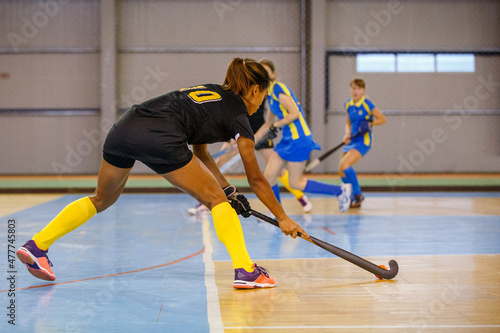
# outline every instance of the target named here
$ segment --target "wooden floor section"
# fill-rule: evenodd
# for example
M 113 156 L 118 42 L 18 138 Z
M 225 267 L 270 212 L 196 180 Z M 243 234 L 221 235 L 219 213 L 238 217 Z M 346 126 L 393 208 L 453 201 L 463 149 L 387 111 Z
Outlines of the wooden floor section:
M 259 262 L 271 271 L 278 282 L 278 288 L 260 291 L 232 291 L 230 285 L 232 280 L 222 273 L 230 269 L 230 263 L 217 263 L 217 283 L 223 321 L 227 332 L 408 332 L 500 332 L 500 255 L 460 255 L 435 258 L 427 256 L 397 257 L 401 273 L 393 280 L 378 280 L 341 259 L 263 261 Z M 381 258 L 369 258 L 376 261 Z
M 234 291 L 230 286 L 232 279 L 223 273 L 230 269 L 230 262 L 216 262 L 218 288 L 222 316 L 226 332 L 429 332 L 500 332 L 500 254 L 400 256 L 395 258 L 400 265 L 400 272 L 394 280 L 380 280 L 339 258 L 265 261 L 259 263 L 269 269 L 278 282 L 277 288 L 256 292 L 252 290 Z M 480 215 L 500 216 L 500 198 L 460 198 L 442 194 L 438 196 L 408 197 L 402 196 L 370 198 L 360 210 L 349 210 L 350 215 L 418 215 L 422 216 L 449 215 L 469 216 Z M 323 198 L 311 199 L 314 205 L 314 213 L 332 214 L 331 200 Z M 294 204 L 294 199 L 287 199 L 284 204 L 292 214 L 300 214 L 300 206 Z M 383 263 L 387 258 L 366 258 L 373 262 Z M 254 209 L 265 209 L 257 202 L 253 202 Z

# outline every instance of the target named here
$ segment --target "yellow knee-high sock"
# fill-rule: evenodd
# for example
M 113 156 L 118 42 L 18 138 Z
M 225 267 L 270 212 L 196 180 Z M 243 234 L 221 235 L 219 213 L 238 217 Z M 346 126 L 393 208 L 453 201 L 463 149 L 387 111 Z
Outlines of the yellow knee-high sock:
M 289 174 L 287 170 L 285 170 L 285 174 L 281 177 L 279 177 L 279 179 L 280 181 L 287 190 L 292 193 L 297 200 L 303 197 L 304 193 L 302 191 L 294 189 L 291 188 L 289 184 Z
M 45 228 L 32 237 L 37 246 L 42 250 L 47 250 L 56 240 L 75 229 L 83 224 L 96 214 L 96 209 L 89 197 L 85 197 L 68 204 Z
M 247 251 L 241 225 L 237 214 L 228 202 L 223 202 L 212 209 L 211 211 L 214 222 L 215 229 L 219 239 L 226 247 L 232 259 L 233 269 L 242 268 L 249 272 L 253 272 L 253 263 Z

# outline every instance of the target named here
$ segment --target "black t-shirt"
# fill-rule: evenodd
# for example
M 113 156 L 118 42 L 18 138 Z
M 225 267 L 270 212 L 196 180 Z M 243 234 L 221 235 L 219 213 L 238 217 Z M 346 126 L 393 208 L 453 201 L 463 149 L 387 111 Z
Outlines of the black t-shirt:
M 211 84 L 205 84 L 171 92 L 144 102 L 137 106 L 136 112 L 144 116 L 154 118 L 168 118 L 174 116 L 183 128 L 179 129 L 185 133 L 189 144 L 205 144 L 228 141 L 232 138 L 236 140 L 241 136 L 254 140 L 254 135 L 249 121 L 249 117 L 246 106 L 241 98 L 232 92 L 223 89 L 221 85 Z

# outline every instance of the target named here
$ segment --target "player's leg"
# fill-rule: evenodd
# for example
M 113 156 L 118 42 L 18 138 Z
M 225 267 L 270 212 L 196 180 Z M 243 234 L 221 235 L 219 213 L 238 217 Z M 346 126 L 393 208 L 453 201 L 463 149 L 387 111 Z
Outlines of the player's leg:
M 288 166 L 290 181 L 290 185 L 295 188 L 307 193 L 324 194 L 336 196 L 339 201 L 339 208 L 340 212 L 344 212 L 348 209 L 350 204 L 351 186 L 344 184 L 341 186 L 329 184 L 305 178 L 303 172 L 306 162 L 289 162 Z
M 353 165 L 361 159 L 362 155 L 357 149 L 352 149 L 345 153 L 340 160 L 339 173 L 344 183 L 349 183 L 353 186 L 351 207 L 360 207 L 364 197 L 361 191 L 355 170 L 353 169 Z
M 284 169 L 283 169 L 279 178 L 280 181 L 287 190 L 293 194 L 296 200 L 300 203 L 303 208 L 304 212 L 309 213 L 312 209 L 313 208 L 312 204 L 304 193 L 303 191 L 292 188 L 290 184 L 289 178 L 289 174 L 288 170 Z
M 95 215 L 95 214 L 104 210 L 110 206 L 117 200 L 121 193 L 128 177 L 131 168 L 119 168 L 110 164 L 103 159 L 99 173 L 97 186 L 96 190 L 92 196 L 79 199 L 69 204 L 47 225 L 30 240 L 17 251 L 17 255 L 20 260 L 27 265 L 29 272 L 33 275 L 42 279 L 51 281 L 55 280 L 55 276 L 50 268 L 51 264 L 47 256 L 47 252 L 49 248 L 56 240 L 82 225 Z
M 272 155 L 274 151 L 274 149 L 272 148 L 263 148 L 265 149 L 260 149 L 256 151 L 261 155 L 261 156 L 266 163 L 267 166 L 267 164 Z
M 278 178 L 283 185 L 288 191 L 294 195 L 294 196 L 299 202 L 302 206 L 305 213 L 312 211 L 312 204 L 305 195 L 302 191 L 291 188 L 289 184 L 289 174 L 287 170 L 283 168 Z M 266 148 L 258 150 L 258 151 L 266 163 L 267 164 L 274 150 L 271 148 Z
M 289 180 L 289 184 L 291 188 L 297 190 L 302 191 L 306 188 L 308 180 L 308 179 L 303 176 L 303 171 L 305 167 L 307 161 L 302 161 L 304 162 L 288 162 Z
M 280 181 L 289 192 L 293 194 L 296 199 L 298 200 L 303 196 L 303 192 L 302 191 L 291 188 L 289 184 L 289 175 L 288 170 L 282 168 L 278 176 L 278 178 Z M 272 155 L 274 150 L 272 149 L 260 149 L 258 151 L 266 163 L 266 165 L 269 161 Z
M 239 154 L 235 141 L 232 138 L 231 140 L 222 144 L 220 151 L 223 151 L 229 148 L 233 149 L 217 158 L 216 161 L 217 166 L 220 168 L 227 164 L 229 162 L 236 156 Z M 199 201 L 196 206 L 188 209 L 188 213 L 191 215 L 197 215 L 210 214 L 210 210 L 204 205 Z
M 264 174 L 265 177 L 271 186 L 274 193 L 278 201 L 281 203 L 280 198 L 280 193 L 279 186 L 277 183 L 277 179 L 281 171 L 284 167 L 286 163 L 278 154 L 277 152 L 273 151 L 268 161 Z
M 236 143 L 232 138 L 230 141 L 223 143 L 219 151 L 223 151 L 226 149 L 233 147 L 233 149 L 226 153 L 216 159 L 216 165 L 220 168 L 232 160 L 232 158 L 238 155 L 238 149 L 235 147 Z M 196 206 L 188 209 L 188 213 L 191 215 L 197 215 L 210 214 L 210 210 L 204 205 L 199 201 Z
M 236 288 L 250 288 L 275 287 L 275 280 L 268 275 L 266 271 L 253 263 L 247 251 L 241 224 L 235 211 L 228 202 L 226 197 L 221 187 L 213 175 L 203 163 L 194 155 L 190 162 L 181 168 L 161 175 L 173 185 L 181 189 L 195 198 L 210 209 L 212 214 L 215 229 L 219 239 L 226 247 L 231 257 L 235 274 L 235 281 L 233 285 Z

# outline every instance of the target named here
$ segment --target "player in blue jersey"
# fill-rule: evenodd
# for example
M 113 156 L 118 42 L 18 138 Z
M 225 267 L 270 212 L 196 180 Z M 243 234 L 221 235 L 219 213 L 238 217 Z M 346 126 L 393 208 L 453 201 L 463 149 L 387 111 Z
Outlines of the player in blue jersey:
M 339 212 L 345 212 L 350 206 L 352 188 L 351 184 L 342 184 L 342 186 L 332 185 L 311 180 L 304 177 L 303 172 L 312 150 L 320 150 L 320 146 L 314 141 L 310 130 L 303 113 L 302 106 L 291 89 L 281 82 L 276 81 L 275 68 L 273 63 L 267 59 L 260 62 L 266 68 L 272 81 L 268 89 L 268 101 L 269 111 L 266 118 L 266 123 L 269 128 L 268 137 L 274 137 L 279 128 L 283 131 L 281 140 L 276 146 L 269 160 L 264 174 L 271 185 L 278 201 L 280 200 L 279 186 L 277 184 L 277 179 L 283 168 L 287 166 L 289 174 L 289 184 L 292 189 L 310 193 L 333 195 L 339 199 Z M 274 121 L 277 116 L 278 120 Z
M 364 96 L 365 92 L 365 82 L 361 79 L 354 79 L 350 84 L 350 92 L 352 98 L 345 103 L 345 108 L 347 116 L 347 122 L 345 128 L 345 135 L 343 140 L 346 145 L 343 148 L 343 154 L 340 161 L 339 173 L 343 182 L 352 184 L 353 191 L 352 196 L 351 207 L 360 207 L 364 198 L 359 185 L 356 173 L 352 166 L 357 162 L 368 152 L 371 147 L 372 141 L 372 126 L 385 124 L 386 119 L 382 112 L 368 99 Z

